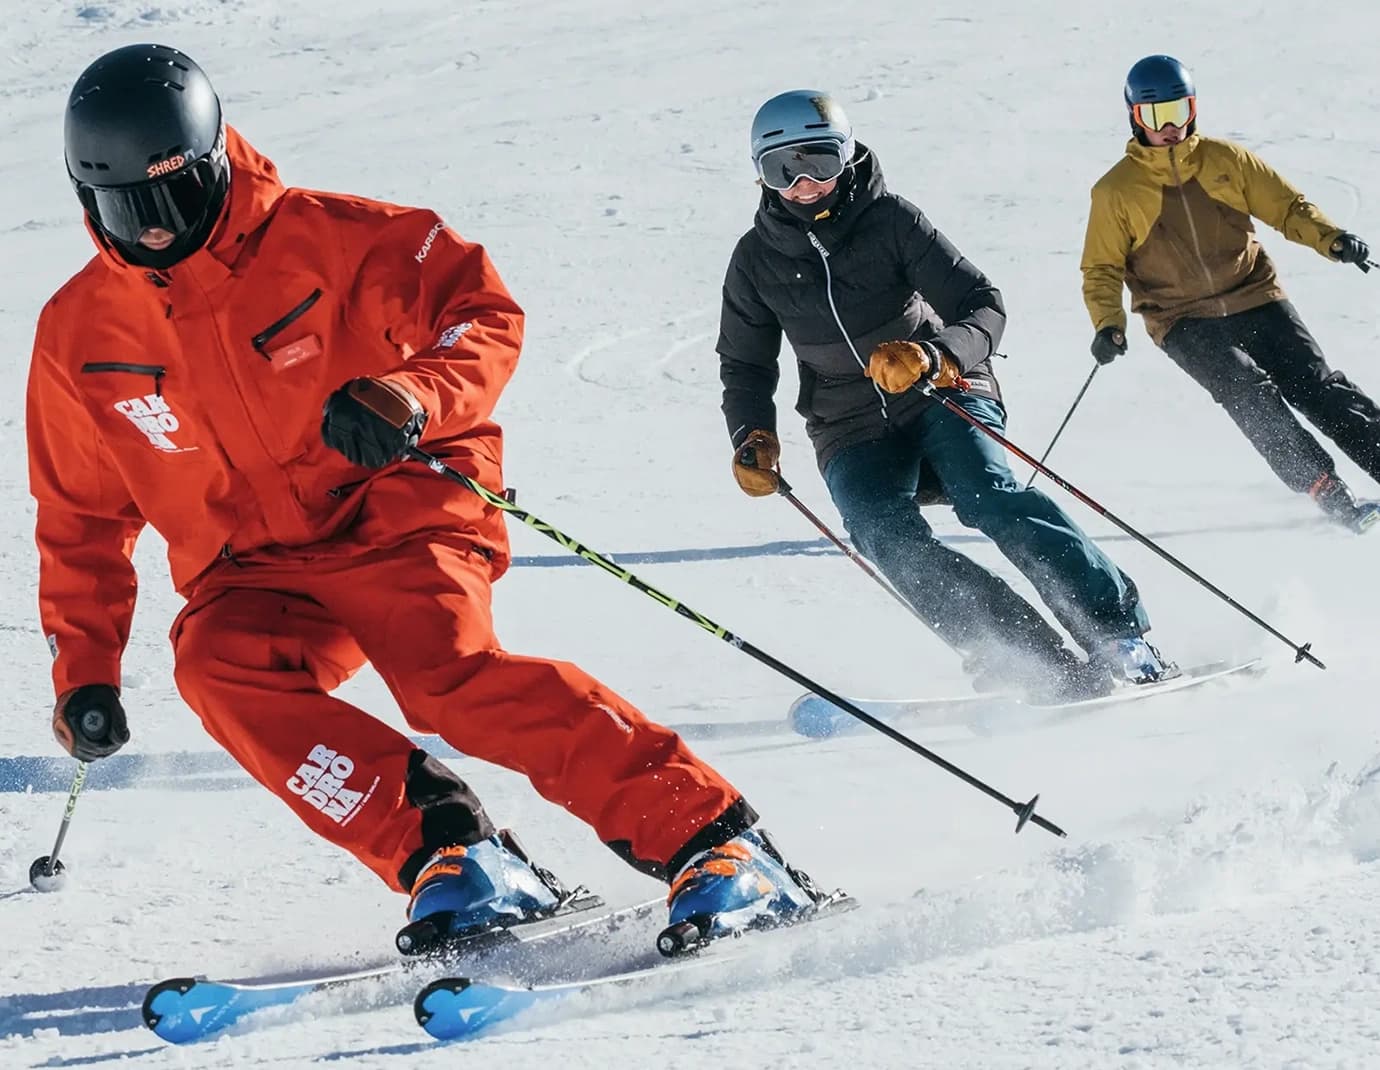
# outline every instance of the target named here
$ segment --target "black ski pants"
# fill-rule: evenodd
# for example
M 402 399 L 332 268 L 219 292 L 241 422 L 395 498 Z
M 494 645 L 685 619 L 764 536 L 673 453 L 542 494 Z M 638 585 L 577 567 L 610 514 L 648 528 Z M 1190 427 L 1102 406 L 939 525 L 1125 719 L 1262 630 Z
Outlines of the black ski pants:
M 1302 426 L 1292 407 L 1332 441 L 1375 480 L 1380 481 L 1380 408 L 1342 373 L 1330 369 L 1318 345 L 1289 301 L 1277 301 L 1235 314 L 1213 319 L 1191 318 L 1178 321 L 1162 343 L 1168 355 L 1222 406 L 1282 481 L 1294 491 L 1306 492 L 1325 476 L 1335 475 L 1335 462 L 1315 437 Z

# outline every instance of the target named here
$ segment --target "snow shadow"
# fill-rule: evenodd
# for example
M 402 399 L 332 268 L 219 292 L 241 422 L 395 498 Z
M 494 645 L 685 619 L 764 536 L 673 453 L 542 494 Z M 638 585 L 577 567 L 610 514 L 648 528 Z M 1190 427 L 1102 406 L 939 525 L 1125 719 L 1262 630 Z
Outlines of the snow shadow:
M 819 556 L 839 552 L 827 538 L 810 540 L 782 540 L 746 545 L 611 553 L 603 555 L 622 565 L 688 563 L 777 556 Z M 1301 519 L 1288 519 L 1253 523 L 1225 524 L 1145 532 L 1146 537 L 1156 541 L 1210 534 L 1246 534 L 1272 530 L 1294 530 L 1320 526 L 1324 522 L 1312 517 Z M 547 568 L 592 565 L 590 561 L 572 554 L 514 555 L 512 566 Z M 990 542 L 986 536 L 978 533 L 951 533 L 938 536 L 942 544 L 955 545 Z M 1134 542 L 1130 535 L 1118 532 L 1096 535 L 1096 542 Z
M 116 754 L 89 764 L 84 792 L 133 788 L 203 792 L 241 790 L 254 784 L 227 753 L 219 751 L 179 751 L 150 754 Z M 76 768 L 71 757 L 20 755 L 0 758 L 0 794 L 68 792 Z M 795 740 L 784 717 L 745 721 L 669 724 L 683 739 L 696 742 L 777 737 Z M 411 742 L 440 759 L 461 759 L 466 756 L 437 737 L 410 736 Z
M 140 1007 L 146 986 L 134 984 L 83 987 L 48 993 L 21 993 L 0 997 L 0 1039 L 18 1035 L 30 1036 L 37 1030 L 54 1031 L 63 1036 L 80 1036 L 118 1031 L 141 1026 Z M 139 1052 L 126 1052 L 99 1057 L 113 1059 Z M 79 1065 L 71 1062 L 51 1062 L 44 1065 Z

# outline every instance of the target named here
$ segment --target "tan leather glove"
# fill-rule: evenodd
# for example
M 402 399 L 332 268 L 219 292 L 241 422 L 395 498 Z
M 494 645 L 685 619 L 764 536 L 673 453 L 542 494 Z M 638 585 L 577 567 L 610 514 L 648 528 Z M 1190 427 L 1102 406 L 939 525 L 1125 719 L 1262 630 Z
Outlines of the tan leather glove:
M 780 484 L 777 468 L 780 456 L 780 446 L 778 438 L 774 432 L 759 429 L 751 431 L 734 453 L 733 474 L 741 489 L 753 498 L 777 493 Z
M 923 379 L 927 379 L 937 388 L 951 388 L 962 386 L 962 376 L 956 363 L 932 344 L 907 341 L 888 341 L 879 344 L 870 355 L 866 375 L 889 393 L 898 394 L 908 390 Z

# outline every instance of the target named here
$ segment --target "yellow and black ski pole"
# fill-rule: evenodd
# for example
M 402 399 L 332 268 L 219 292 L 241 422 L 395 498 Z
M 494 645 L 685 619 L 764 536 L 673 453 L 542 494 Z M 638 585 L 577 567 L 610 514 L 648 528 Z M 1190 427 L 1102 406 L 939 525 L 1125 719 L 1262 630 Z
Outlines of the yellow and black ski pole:
M 29 877 L 31 885 L 40 892 L 49 892 L 59 890 L 65 882 L 65 868 L 58 858 L 71 822 L 77 802 L 84 785 L 88 768 L 88 762 L 79 761 L 69 791 L 69 795 L 52 854 L 37 857 L 30 866 Z
M 588 561 L 776 672 L 810 691 L 1005 806 L 1017 816 L 1016 833 L 1028 823 L 1034 824 L 1059 837 L 1067 835 L 1061 828 L 1034 812 L 1039 794 L 1024 803 L 1014 800 L 840 696 L 676 599 L 656 589 L 608 557 L 593 550 L 447 464 L 444 460 L 416 447 L 410 447 L 405 456 L 427 465 L 433 472 L 464 486 L 494 507 L 550 538 L 572 553 Z

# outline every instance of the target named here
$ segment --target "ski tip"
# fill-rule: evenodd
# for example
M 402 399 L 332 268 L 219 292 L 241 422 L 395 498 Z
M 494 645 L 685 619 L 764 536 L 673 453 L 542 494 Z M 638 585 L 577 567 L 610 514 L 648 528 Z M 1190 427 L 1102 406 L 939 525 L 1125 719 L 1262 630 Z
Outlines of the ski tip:
M 441 1008 L 441 1003 L 464 993 L 472 984 L 471 979 L 462 977 L 446 977 L 432 981 L 419 990 L 414 1000 L 414 1015 L 419 1025 L 426 1028 Z
M 183 1043 L 198 1039 L 204 1034 L 200 1016 L 188 1012 L 186 997 L 203 981 L 197 977 L 170 978 L 152 985 L 146 992 L 141 1005 L 141 1018 L 146 1027 L 162 1039 L 171 1043 Z
M 821 697 L 811 694 L 796 701 L 789 712 L 789 718 L 792 729 L 798 734 L 807 738 L 820 739 L 829 738 L 837 734 L 840 720 L 845 714 Z

